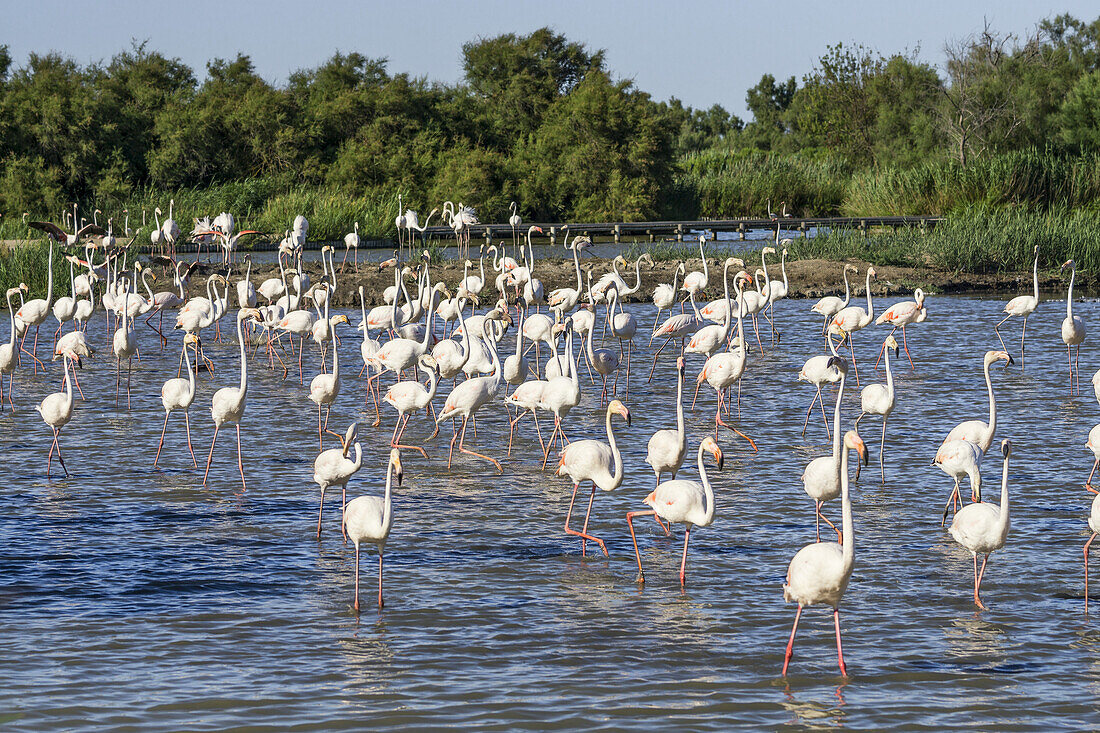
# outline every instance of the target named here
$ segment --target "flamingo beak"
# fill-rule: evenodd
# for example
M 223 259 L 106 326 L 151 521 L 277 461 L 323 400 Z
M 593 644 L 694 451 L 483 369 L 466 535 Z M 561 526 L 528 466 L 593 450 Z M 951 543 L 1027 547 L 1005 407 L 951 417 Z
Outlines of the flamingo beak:
M 716 446 L 712 453 L 716 460 L 718 469 L 722 470 L 724 462 L 724 456 L 721 450 Z

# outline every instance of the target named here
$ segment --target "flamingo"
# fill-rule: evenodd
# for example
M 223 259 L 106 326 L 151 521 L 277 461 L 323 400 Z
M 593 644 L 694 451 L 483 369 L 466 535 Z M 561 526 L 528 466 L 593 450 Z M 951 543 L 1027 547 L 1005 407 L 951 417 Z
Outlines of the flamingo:
M 561 451 L 556 476 L 568 475 L 573 484 L 573 491 L 565 523 L 565 533 L 582 538 L 582 556 L 586 554 L 586 541 L 595 541 L 609 558 L 605 541 L 588 533 L 589 518 L 597 487 L 604 491 L 612 491 L 621 485 L 624 475 L 623 461 L 612 428 L 612 415 L 621 415 L 629 428 L 631 419 L 630 412 L 622 402 L 616 399 L 608 405 L 605 414 L 605 424 L 608 443 L 591 439 L 577 441 L 569 444 Z M 570 520 L 579 485 L 585 481 L 591 481 L 592 488 L 583 528 L 579 531 L 570 528 Z
M 359 471 L 362 465 L 362 446 L 357 440 L 358 432 L 358 424 L 353 422 L 349 427 L 344 437 L 340 448 L 325 450 L 319 453 L 313 464 L 313 479 L 320 489 L 320 499 L 316 537 L 320 538 L 323 513 L 324 492 L 329 488 L 340 487 L 342 492 L 341 517 L 347 508 L 346 487 L 351 478 Z M 348 452 L 354 445 L 355 459 L 348 458 Z M 342 520 L 341 530 L 346 542 L 346 528 Z
M 46 232 L 52 240 L 60 244 L 63 243 L 70 247 L 79 244 L 80 240 L 88 236 L 99 235 L 105 235 L 107 231 L 95 223 L 84 225 L 72 234 L 68 234 L 55 224 L 51 222 L 29 221 L 26 226 Z M 77 223 L 76 212 L 78 206 L 73 203 L 73 219 L 72 224 L 75 230 Z
M 20 347 L 21 351 L 31 356 L 34 364 L 34 373 L 37 374 L 38 365 L 44 366 L 37 357 L 37 344 L 39 327 L 46 319 L 50 312 L 50 304 L 52 300 L 53 274 L 52 264 L 54 246 L 52 240 L 49 247 L 48 262 L 48 281 L 46 298 L 28 300 L 16 311 L 15 318 L 25 324 L 28 329 L 24 333 Z M 24 345 L 25 340 L 31 326 L 35 327 L 35 338 L 32 352 L 27 352 Z
M 615 391 L 617 391 L 617 373 L 620 366 L 619 356 L 613 350 L 605 348 L 593 349 L 594 327 L 588 331 L 586 342 L 586 352 L 589 362 L 602 379 L 601 406 L 606 400 L 607 394 L 606 383 L 608 375 L 616 373 Z
M 451 441 L 448 462 L 449 470 L 456 438 L 460 452 L 475 456 L 491 462 L 497 469 L 499 474 L 504 472 L 498 460 L 464 447 L 464 436 L 469 419 L 482 407 L 495 397 L 503 382 L 501 365 L 497 352 L 496 343 L 489 325 L 489 321 L 500 319 L 501 315 L 499 311 L 492 311 L 481 324 L 484 342 L 489 350 L 493 371 L 491 376 L 471 377 L 453 389 L 446 399 L 443 409 L 439 412 L 436 422 L 437 427 L 444 420 L 461 415 L 462 419 L 461 431 L 456 431 Z
M 323 448 L 321 413 L 322 405 L 326 408 L 325 424 L 327 428 L 328 416 L 332 405 L 339 395 L 341 387 L 339 368 L 339 350 L 334 340 L 335 334 L 335 325 L 342 323 L 347 325 L 349 321 L 346 315 L 340 314 L 333 319 L 333 326 L 330 330 L 330 338 L 333 342 L 333 372 L 316 375 L 311 381 L 309 399 L 317 405 L 318 413 L 319 450 Z
M 403 472 L 399 450 L 395 448 L 390 450 L 384 497 L 366 496 L 357 497 L 347 504 L 343 513 L 343 525 L 348 536 L 354 544 L 356 556 L 354 609 L 359 612 L 359 567 L 361 543 L 365 541 L 375 545 L 379 553 L 378 608 L 383 608 L 382 583 L 383 551 L 392 527 L 392 507 L 391 488 L 393 481 L 400 487 L 402 483 Z
M 399 253 L 403 246 L 402 231 L 407 228 L 406 223 L 406 218 L 403 212 L 402 194 L 398 193 L 398 215 L 395 219 L 395 227 L 397 231 L 398 251 Z M 411 239 L 410 241 L 410 248 L 411 246 Z
M 65 323 L 72 321 L 75 315 L 76 301 L 75 285 L 74 258 L 70 256 L 65 257 L 69 261 L 70 279 L 70 296 L 59 297 L 53 304 L 52 309 L 53 314 L 58 323 L 58 327 L 54 339 L 55 344 L 60 334 Z
M 843 270 L 843 277 L 845 289 L 845 297 L 841 299 L 833 295 L 823 296 L 810 309 L 823 316 L 823 323 L 822 334 L 825 334 L 831 318 L 844 309 L 849 305 L 851 294 L 848 276 L 849 271 L 858 273 L 858 269 L 853 265 L 845 264 Z
M 429 379 L 427 388 L 414 380 L 400 381 L 390 387 L 382 399 L 398 411 L 398 417 L 391 440 L 391 447 L 418 450 L 427 461 L 427 455 L 422 447 L 411 445 L 402 445 L 400 442 L 408 423 L 410 414 L 429 407 L 436 393 L 439 381 L 439 366 L 430 354 L 422 354 L 417 361 L 419 369 L 426 373 Z M 433 439 L 438 431 L 437 425 L 428 440 Z
M 1081 316 L 1074 316 L 1072 310 L 1073 294 L 1076 266 L 1072 259 L 1062 265 L 1062 272 L 1068 267 L 1072 270 L 1067 296 L 1067 315 L 1061 325 L 1061 336 L 1063 341 L 1067 346 L 1067 353 L 1069 357 L 1070 379 L 1070 396 L 1073 396 L 1073 387 L 1075 372 L 1077 376 L 1077 390 L 1080 395 L 1079 372 L 1077 365 L 1079 358 L 1080 345 L 1086 337 L 1086 326 Z M 1077 348 L 1076 359 L 1073 358 L 1072 350 L 1075 345 Z
M 657 310 L 651 334 L 650 344 L 655 334 L 660 320 L 660 315 L 663 310 L 669 309 L 675 304 L 675 296 L 678 276 L 685 273 L 685 266 L 683 262 L 679 262 L 674 270 L 674 277 L 671 286 L 666 283 L 661 283 L 656 286 L 652 294 L 652 301 Z M 578 287 L 580 279 L 580 273 L 578 267 Z
M 541 408 L 554 414 L 555 420 L 554 429 L 544 451 L 543 469 L 546 464 L 556 436 L 560 436 L 563 447 L 569 442 L 562 425 L 565 416 L 580 403 L 581 395 L 579 377 L 574 349 L 574 331 L 572 318 L 567 318 L 563 325 L 565 329 L 568 373 L 549 379 L 542 393 Z
M 375 356 L 382 345 L 376 340 L 371 338 L 367 322 L 365 302 L 365 288 L 360 284 L 358 291 L 363 321 L 360 327 L 363 332 L 363 337 L 360 347 L 361 357 L 363 364 L 360 375 L 369 368 L 372 373 L 367 379 L 368 397 L 373 397 L 376 410 L 376 420 L 373 426 L 380 424 L 381 419 L 378 402 L 376 380 L 383 372 L 383 367 L 376 361 Z
M 1100 494 L 1098 494 L 1093 499 L 1090 510 L 1090 515 L 1088 521 L 1088 526 L 1092 533 L 1084 546 L 1085 578 L 1085 610 L 1088 611 L 1088 556 L 1090 546 L 1100 530 Z
M 1015 363 L 1010 355 L 1002 351 L 987 351 L 983 360 L 983 370 L 986 383 L 989 402 L 989 419 L 988 423 L 978 420 L 970 420 L 959 424 L 949 432 L 941 445 L 946 445 L 949 441 L 960 440 L 966 440 L 976 444 L 983 453 L 992 445 L 997 425 L 997 408 L 990 375 L 990 366 L 998 361 L 1004 361 L 1008 364 Z
M 161 389 L 161 399 L 166 415 L 153 466 L 157 466 L 164 441 L 167 425 L 172 412 L 178 410 L 183 412 L 185 423 L 188 446 L 195 468 L 197 464 L 191 441 L 189 423 L 189 409 L 194 400 L 196 391 L 195 375 L 190 361 L 187 347 L 189 343 L 198 343 L 198 336 L 189 333 L 184 336 L 183 355 L 187 371 L 187 379 L 175 378 L 165 381 Z
M 242 309 L 237 314 L 237 332 L 240 349 L 240 360 L 241 370 L 239 387 L 225 387 L 220 389 L 213 395 L 211 413 L 215 428 L 202 485 L 206 487 L 217 437 L 221 427 L 227 423 L 236 426 L 238 465 L 240 471 L 243 489 L 247 491 L 244 472 L 240 428 L 246 405 L 248 383 L 246 349 L 246 344 L 243 332 L 243 321 L 250 318 L 259 322 L 261 316 L 257 309 Z
M 354 267 L 354 271 L 358 274 L 358 269 L 357 254 L 361 241 L 359 234 L 359 224 L 357 220 L 354 224 L 354 231 L 349 233 L 344 236 L 345 250 L 345 255 L 342 261 L 341 272 L 345 271 L 346 265 L 346 259 L 349 251 L 354 249 L 354 255 L 353 259 Z
M 53 451 L 56 449 L 60 464 L 68 477 L 68 473 L 63 460 L 59 443 L 60 430 L 71 420 L 75 403 L 70 372 L 70 358 L 66 355 L 63 362 L 64 368 L 64 392 L 50 393 L 35 408 L 45 423 L 50 426 L 53 431 L 53 440 L 48 457 L 47 468 L 47 477 L 49 477 Z
M 1095 491 L 1092 486 L 1092 479 L 1100 462 L 1100 423 L 1091 429 L 1085 446 L 1092 451 L 1096 460 L 1085 484 L 1085 488 L 1091 491 Z
M 649 377 L 647 381 L 651 382 L 658 356 L 673 339 L 679 339 L 681 343 L 681 356 L 683 352 L 685 339 L 694 334 L 701 324 L 700 316 L 696 307 L 693 293 L 688 293 L 692 305 L 693 313 L 683 313 L 670 316 L 656 331 L 653 337 L 664 337 L 665 341 L 655 354 Z
M 815 385 L 816 393 L 806 413 L 802 435 L 804 436 L 807 428 L 810 415 L 814 403 L 819 404 L 827 432 L 827 436 L 831 441 L 831 434 L 828 421 L 824 411 L 821 389 L 826 384 L 833 384 L 840 380 L 840 375 L 836 368 L 828 364 L 832 357 L 839 357 L 832 339 L 827 336 L 827 342 L 832 355 L 816 355 L 807 360 L 800 371 L 798 377 L 798 381 L 805 381 Z
M 1005 305 L 1003 312 L 1007 314 L 994 328 L 1002 346 L 1002 350 L 1008 351 L 998 329 L 1014 316 L 1023 316 L 1023 325 L 1021 333 L 1021 368 L 1023 368 L 1024 356 L 1024 342 L 1026 334 L 1026 328 L 1027 318 L 1036 310 L 1039 303 L 1039 287 L 1037 271 L 1037 267 L 1039 256 L 1039 245 L 1034 246 L 1033 278 L 1033 295 L 1020 295 L 1013 298 Z
M 847 373 L 847 365 L 844 359 L 839 357 L 831 357 L 828 364 L 840 373 L 840 380 L 834 412 L 833 422 L 832 455 L 815 458 L 806 467 L 801 477 L 806 493 L 815 501 L 815 522 L 817 542 L 820 542 L 820 521 L 823 520 L 838 533 L 838 539 L 842 539 L 840 531 L 821 511 L 824 502 L 837 498 L 842 493 L 842 479 L 846 480 L 842 467 L 842 439 L 840 430 L 841 408 Z
M 980 598 L 980 587 L 988 560 L 991 553 L 1004 547 L 1010 527 L 1010 516 L 1008 478 L 1009 458 L 1011 451 L 1011 441 L 1006 439 L 1001 441 L 1001 451 L 1003 458 L 1001 489 L 1001 501 L 999 507 L 987 502 L 979 502 L 963 507 L 957 512 L 949 529 L 950 535 L 961 545 L 972 553 L 974 569 L 974 600 L 977 607 L 988 610 Z M 985 555 L 979 571 L 977 562 L 977 556 L 980 552 Z
M 815 605 L 832 605 L 837 646 L 838 664 L 842 675 L 847 676 L 846 666 L 843 657 L 839 616 L 839 606 L 852 574 L 854 563 L 854 530 L 848 478 L 848 451 L 857 451 L 857 459 L 867 463 L 867 448 L 856 431 L 848 431 L 844 436 L 844 449 L 840 458 L 843 536 L 841 543 L 817 542 L 801 548 L 791 561 L 783 588 L 784 600 L 798 602 L 798 608 L 785 652 L 782 676 L 786 676 L 792 655 L 795 636 L 803 607 Z
M 892 326 L 891 336 L 899 328 L 902 328 L 903 344 L 912 369 L 914 365 L 907 346 L 906 326 L 915 323 L 923 322 L 927 317 L 927 310 L 924 305 L 925 299 L 925 294 L 921 288 L 915 288 L 913 301 L 903 301 L 895 304 L 881 314 L 875 321 L 876 325 L 887 324 Z M 875 367 L 876 371 L 885 347 L 883 346 L 876 361 Z
M 2 412 L 3 396 L 3 376 L 8 374 L 8 401 L 14 415 L 14 405 L 12 401 L 12 395 L 14 375 L 19 365 L 16 350 L 16 340 L 17 330 L 14 310 L 12 304 L 12 294 L 20 294 L 28 288 L 24 283 L 20 283 L 19 287 L 9 288 L 6 292 L 6 298 L 8 306 L 10 323 L 9 342 L 0 345 L 0 412 Z
M 886 424 L 889 417 L 896 405 L 896 394 L 888 349 L 893 349 L 896 359 L 898 355 L 898 343 L 891 333 L 884 342 L 886 378 L 886 385 L 872 384 L 863 388 L 861 392 L 861 413 L 854 423 L 857 433 L 860 420 L 867 414 L 876 414 L 882 416 L 882 435 L 880 445 L 880 470 L 882 482 L 885 485 L 884 464 L 884 451 Z M 857 467 L 856 479 L 859 477 L 859 468 Z
M 683 395 L 683 385 L 686 366 L 683 356 L 677 359 L 677 385 L 676 416 L 677 424 L 675 429 L 662 429 L 653 433 L 648 442 L 645 462 L 651 466 L 655 474 L 656 486 L 660 485 L 661 475 L 668 472 L 674 480 L 685 459 L 687 451 L 687 438 L 684 420 Z
M 704 380 L 716 390 L 715 435 L 717 439 L 718 427 L 726 427 L 747 441 L 752 447 L 754 452 L 758 451 L 756 444 L 750 437 L 722 419 L 723 393 L 728 392 L 735 381 L 738 385 L 738 417 L 740 421 L 740 381 L 744 373 L 747 359 L 747 350 L 744 343 L 743 306 L 739 304 L 738 313 L 738 337 L 734 338 L 735 350 L 718 352 L 708 359 L 696 380 L 698 386 Z M 742 271 L 734 281 L 740 296 L 740 282 L 748 276 Z
M 547 301 L 551 309 L 560 317 L 572 311 L 576 306 L 583 292 L 584 286 L 577 252 L 590 241 L 587 237 L 574 237 L 565 247 L 571 250 L 576 277 L 576 288 L 561 287 L 551 291 Z
M 626 367 L 626 390 L 629 395 L 629 387 L 630 365 L 633 348 L 633 339 L 637 332 L 637 321 L 632 314 L 623 310 L 621 298 L 617 289 L 613 289 L 608 295 L 609 299 L 607 319 L 612 336 L 619 340 L 620 348 L 620 359 L 625 355 Z
M 513 247 L 517 246 L 517 235 L 516 231 L 518 227 L 522 225 L 522 219 L 518 214 L 516 201 L 511 201 L 510 206 L 511 213 L 508 222 L 512 229 L 513 235 Z
M 686 563 L 689 538 L 692 526 L 707 527 L 712 524 L 715 514 L 715 499 L 704 463 L 704 453 L 709 452 L 714 456 L 719 470 L 723 468 L 723 454 L 714 439 L 708 435 L 703 439 L 698 450 L 697 461 L 701 482 L 685 480 L 671 480 L 660 484 L 643 500 L 652 510 L 627 513 L 627 520 L 634 545 L 639 572 L 636 581 L 641 584 L 645 580 L 633 524 L 633 517 L 651 515 L 659 520 L 663 518 L 671 524 L 682 523 L 685 527 L 684 547 L 679 576 L 681 587 L 686 583 Z
M 709 271 L 704 249 L 704 245 L 706 240 L 705 235 L 700 235 L 699 240 L 700 252 L 703 270 L 691 272 L 684 277 L 682 288 L 690 297 L 696 297 L 706 289 L 709 277 Z
M 743 267 L 745 262 L 736 258 L 727 258 L 723 266 L 724 312 L 722 325 L 706 325 L 695 331 L 685 349 L 685 353 L 693 353 L 702 354 L 708 358 L 714 355 L 729 339 L 733 320 L 729 290 L 728 272 L 731 266 Z M 697 386 L 696 397 L 698 393 Z
M 945 508 L 941 525 L 946 524 L 946 519 L 952 508 L 961 503 L 960 490 L 960 480 L 964 475 L 970 478 L 973 502 L 981 502 L 981 465 L 985 454 L 978 445 L 971 441 L 959 439 L 946 441 L 938 450 L 933 463 L 956 481 Z
M 858 368 L 854 354 L 854 344 L 851 338 L 851 334 L 862 329 L 871 324 L 874 318 L 874 313 L 870 280 L 878 275 L 873 266 L 867 269 L 865 286 L 867 302 L 866 310 L 859 306 L 849 306 L 843 309 L 834 316 L 832 322 L 848 336 L 847 340 L 852 354 L 852 364 L 858 386 L 859 382 Z
M 132 367 L 132 359 L 137 350 L 137 341 L 131 318 L 129 314 L 129 307 L 130 289 L 127 287 L 123 299 L 122 324 L 118 327 L 113 335 L 112 345 L 116 360 L 116 391 L 115 395 L 117 408 L 121 376 L 121 361 L 125 359 L 128 363 L 127 380 L 127 409 L 130 410 L 130 387 Z M 136 268 L 134 278 L 134 286 L 136 289 Z

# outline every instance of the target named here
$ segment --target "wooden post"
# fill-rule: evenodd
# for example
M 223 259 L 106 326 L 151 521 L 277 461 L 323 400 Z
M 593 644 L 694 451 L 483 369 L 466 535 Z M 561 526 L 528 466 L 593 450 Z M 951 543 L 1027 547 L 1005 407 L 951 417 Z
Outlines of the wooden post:
M 862 236 L 866 236 L 867 232 L 867 224 L 865 219 L 861 219 L 858 226 L 860 232 Z
M 683 242 L 683 224 L 676 224 L 676 242 Z
M 653 232 L 649 229 L 644 230 L 648 236 L 648 240 L 651 244 L 652 243 L 656 240 L 655 239 Z
M 799 225 L 798 229 L 801 234 L 803 238 L 807 236 L 808 228 L 805 220 L 802 220 Z
M 552 226 L 549 229 L 549 241 L 551 246 L 556 245 L 556 228 Z
M 619 224 L 615 224 L 613 233 L 614 237 L 614 241 L 617 245 L 620 241 L 620 237 L 621 231 Z
M 745 241 L 747 237 L 747 231 L 745 222 L 741 221 L 738 225 L 738 231 L 740 241 Z

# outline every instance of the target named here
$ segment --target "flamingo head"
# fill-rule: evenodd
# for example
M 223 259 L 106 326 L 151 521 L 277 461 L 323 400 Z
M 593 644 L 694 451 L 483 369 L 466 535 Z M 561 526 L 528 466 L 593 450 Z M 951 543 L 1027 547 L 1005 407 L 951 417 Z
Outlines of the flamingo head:
M 681 376 L 682 376 L 686 368 L 686 364 L 682 355 L 677 358 L 677 369 Z
M 899 353 L 899 346 L 896 340 L 893 335 L 887 337 L 885 342 L 885 346 L 889 348 L 893 349 L 895 358 L 897 358 Z
M 745 264 L 743 260 L 739 258 L 729 257 L 724 263 L 724 267 L 737 267 L 744 268 Z
M 618 414 L 624 418 L 628 426 L 630 426 L 631 418 L 629 410 L 621 401 L 616 399 L 609 404 L 607 408 L 607 415 Z
M 858 458 L 862 461 L 865 466 L 868 462 L 868 453 L 866 445 L 856 431 L 850 430 L 844 435 L 844 443 L 846 448 L 857 451 Z
M 1071 259 L 1067 261 L 1061 266 L 1060 271 L 1063 271 L 1068 268 L 1075 269 L 1075 261 Z
M 762 255 L 772 254 L 776 254 L 776 249 L 771 246 L 767 246 L 762 249 Z
M 872 278 L 876 278 L 877 280 L 877 273 L 874 267 L 873 266 L 868 269 L 868 275 Z
M 703 441 L 701 445 L 702 449 L 712 454 L 716 461 L 717 466 L 720 471 L 723 467 L 724 459 L 722 451 L 715 440 L 709 434 Z
M 846 375 L 847 371 L 847 363 L 844 358 L 835 356 L 830 358 L 827 364 L 827 368 L 835 368 L 842 375 Z
M 403 470 L 401 460 L 400 451 L 396 448 L 392 448 L 390 454 L 390 464 L 393 468 L 395 481 L 398 486 L 402 486 Z
M 926 297 L 924 292 L 921 288 L 917 288 L 914 292 L 914 300 L 916 301 L 918 308 L 923 309 L 924 305 L 925 297 Z
M 1011 355 L 1004 351 L 987 351 L 984 360 L 986 367 L 998 361 L 1005 361 L 1009 365 L 1014 364 L 1014 360 Z
M 341 324 L 350 325 L 350 321 L 347 315 L 341 314 L 334 318 L 332 322 L 334 327 L 337 324 Z
M 1001 451 L 1004 458 L 1008 459 L 1010 455 L 1012 445 L 1010 439 L 1004 439 L 1001 443 Z

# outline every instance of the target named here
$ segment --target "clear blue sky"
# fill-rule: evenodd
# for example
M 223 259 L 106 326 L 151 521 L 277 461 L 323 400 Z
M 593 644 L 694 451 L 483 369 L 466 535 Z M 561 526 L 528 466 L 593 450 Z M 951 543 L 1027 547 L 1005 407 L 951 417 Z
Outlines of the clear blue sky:
M 1041 18 L 1066 11 L 1086 21 L 1100 15 L 1100 3 L 1068 0 L 1055 4 L 1017 0 L 977 3 L 955 0 L 921 0 L 917 2 L 740 2 L 716 0 L 681 0 L 628 2 L 500 0 L 356 2 L 352 0 L 228 0 L 118 1 L 0 0 L 0 43 L 9 45 L 17 66 L 24 64 L 30 51 L 60 51 L 82 62 L 105 60 L 134 40 L 148 40 L 151 47 L 188 63 L 202 79 L 206 61 L 215 57 L 232 58 L 239 51 L 250 56 L 261 76 L 280 85 L 294 70 L 318 65 L 336 50 L 390 58 L 389 71 L 404 71 L 447 83 L 461 80 L 461 45 L 468 40 L 509 32 L 526 33 L 545 24 L 593 49 L 606 48 L 608 65 L 615 75 L 630 78 L 660 101 L 675 96 L 698 108 L 718 103 L 745 118 L 744 92 L 764 73 L 802 78 L 831 42 L 858 42 L 884 53 L 919 48 L 922 59 L 939 65 L 945 40 L 961 38 L 981 29 L 986 17 L 997 30 L 1026 34 Z

